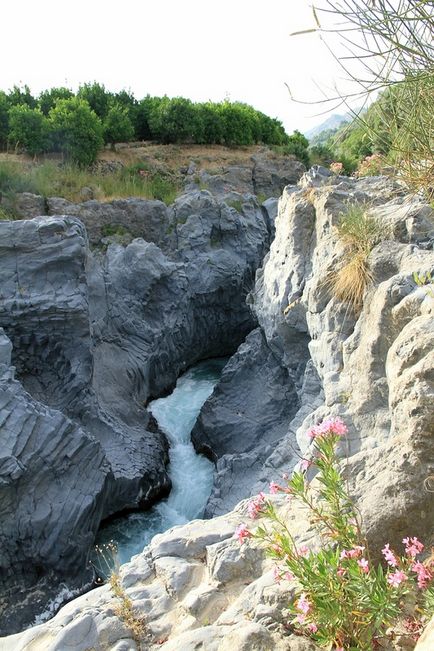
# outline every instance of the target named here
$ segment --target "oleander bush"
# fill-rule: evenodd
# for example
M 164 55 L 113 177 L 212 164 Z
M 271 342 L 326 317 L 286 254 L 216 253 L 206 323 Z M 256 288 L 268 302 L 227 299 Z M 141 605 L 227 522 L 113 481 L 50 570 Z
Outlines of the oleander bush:
M 415 537 L 409 536 L 403 539 L 403 550 L 398 552 L 385 543 L 382 552 L 384 563 L 374 564 L 369 546 L 362 533 L 362 524 L 359 514 L 348 493 L 337 452 L 340 441 L 347 431 L 345 424 L 339 418 L 329 418 L 307 432 L 313 441 L 308 458 L 302 459 L 298 470 L 281 485 L 271 482 L 270 493 L 281 493 L 303 505 L 321 543 L 319 550 L 315 551 L 297 543 L 287 526 L 284 517 L 262 492 L 248 504 L 248 514 L 254 520 L 262 518 L 255 530 L 242 523 L 234 533 L 241 544 L 250 539 L 259 540 L 265 547 L 267 554 L 276 561 L 274 573 L 276 581 L 289 581 L 295 588 L 295 595 L 288 607 L 291 627 L 296 631 L 311 638 L 320 646 L 337 651 L 371 651 L 398 633 L 409 641 L 417 639 L 434 609 L 434 563 L 432 559 L 422 560 L 424 545 Z M 308 481 L 307 473 L 316 474 L 313 482 Z

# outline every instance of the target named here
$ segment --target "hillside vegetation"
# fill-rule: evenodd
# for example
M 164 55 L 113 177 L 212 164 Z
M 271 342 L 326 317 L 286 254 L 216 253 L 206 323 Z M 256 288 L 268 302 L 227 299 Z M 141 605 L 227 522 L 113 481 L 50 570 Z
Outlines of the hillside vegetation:
M 251 145 L 261 143 L 285 148 L 285 152 L 294 154 L 307 163 L 306 149 L 307 141 L 298 131 L 288 137 L 281 122 L 268 116 L 244 103 L 227 101 L 194 103 L 187 98 L 152 97 L 148 95 L 139 101 L 128 91 L 113 93 L 97 82 L 83 84 L 75 95 L 70 89 L 62 87 L 45 90 L 37 97 L 33 96 L 29 88 L 16 86 L 8 92 L 0 91 L 0 149 L 24 151 L 33 156 L 46 152 L 60 152 L 69 160 L 81 166 L 91 165 L 104 145 L 135 141 L 153 141 L 164 144 L 175 143 L 214 144 L 229 146 Z

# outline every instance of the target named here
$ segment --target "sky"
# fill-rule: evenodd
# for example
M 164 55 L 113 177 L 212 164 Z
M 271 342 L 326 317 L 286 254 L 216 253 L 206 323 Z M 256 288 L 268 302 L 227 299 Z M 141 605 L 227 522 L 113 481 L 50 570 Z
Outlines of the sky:
M 130 89 L 138 99 L 148 94 L 187 97 L 194 101 L 220 101 L 227 98 L 248 103 L 267 114 L 281 120 L 289 133 L 296 129 L 304 131 L 322 122 L 327 116 L 324 111 L 331 106 L 301 104 L 291 100 L 286 83 L 296 99 L 311 102 L 321 98 L 323 92 L 332 91 L 336 84 L 344 90 L 348 87 L 343 73 L 316 34 L 291 36 L 292 32 L 314 27 L 310 0 L 116 0 L 69 0 L 5 0 L 2 4 L 2 33 L 0 39 L 0 89 L 6 91 L 14 85 L 28 84 L 34 94 L 54 86 L 65 85 L 76 91 L 80 83 L 97 80 L 112 91 Z M 346 112 L 342 106 L 334 112 Z

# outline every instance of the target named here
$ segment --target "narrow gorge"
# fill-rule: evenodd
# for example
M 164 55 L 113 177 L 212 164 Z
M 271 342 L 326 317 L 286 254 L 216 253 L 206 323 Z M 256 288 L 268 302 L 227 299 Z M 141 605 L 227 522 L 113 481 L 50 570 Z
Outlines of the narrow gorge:
M 290 583 L 273 581 L 272 562 L 257 545 L 240 546 L 233 536 L 235 527 L 246 520 L 247 500 L 292 471 L 312 447 L 306 431 L 330 415 L 342 418 L 350 431 L 341 452 L 350 490 L 364 521 L 366 538 L 377 552 L 386 541 L 395 546 L 409 534 L 434 544 L 433 494 L 428 479 L 434 475 L 434 302 L 431 278 L 434 273 L 434 210 L 421 197 L 408 195 L 401 185 L 385 177 L 347 178 L 316 166 L 304 174 L 298 162 L 289 179 L 287 170 L 258 169 L 243 188 L 245 176 L 237 169 L 205 191 L 192 182 L 170 208 L 160 202 L 133 199 L 111 204 L 51 202 L 49 215 L 0 224 L 0 430 L 3 442 L 0 460 L 0 569 L 1 651 L 138 651 L 142 649 L 228 651 L 315 651 L 315 644 L 286 628 Z M 141 642 L 116 613 L 116 598 L 108 584 L 75 597 L 51 621 L 31 626 L 63 586 L 76 595 L 91 588 L 93 577 L 88 558 L 101 523 L 120 513 L 145 511 L 172 493 L 167 467 L 174 442 L 167 439 L 167 424 L 152 406 L 174 389 L 178 378 L 197 362 L 229 357 L 212 392 L 191 422 L 193 447 L 215 465 L 203 520 L 193 520 L 158 535 L 119 572 L 123 588 L 146 623 Z M 351 204 L 366 208 L 381 227 L 381 236 L 368 255 L 371 282 L 356 310 L 333 294 L 333 272 L 345 263 L 346 249 L 336 229 Z M 316 547 L 312 527 L 303 510 L 287 512 L 284 498 L 273 497 L 297 542 Z M 104 210 L 109 223 L 123 223 L 132 231 L 128 242 L 103 237 L 95 226 Z M 257 198 L 261 186 L 276 199 Z

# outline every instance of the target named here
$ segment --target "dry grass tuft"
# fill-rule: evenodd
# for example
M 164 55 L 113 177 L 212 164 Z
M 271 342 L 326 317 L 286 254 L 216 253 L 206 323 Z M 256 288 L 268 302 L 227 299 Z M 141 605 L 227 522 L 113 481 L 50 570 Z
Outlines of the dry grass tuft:
M 134 611 L 133 602 L 127 595 L 121 583 L 120 577 L 118 573 L 113 572 L 110 578 L 110 585 L 114 595 L 119 599 L 119 603 L 115 610 L 115 615 L 124 622 L 127 627 L 132 633 L 134 640 L 139 644 L 147 632 L 144 616 L 138 616 Z
M 348 303 L 354 312 L 360 310 L 363 303 L 363 299 L 366 289 L 373 279 L 365 253 L 357 253 L 336 272 L 332 274 L 331 279 L 332 290 L 335 297 L 340 301 Z
M 344 261 L 340 268 L 328 276 L 327 283 L 331 288 L 333 295 L 340 301 L 347 303 L 355 313 L 361 309 L 364 295 L 368 286 L 373 280 L 373 276 L 369 266 L 368 257 L 372 249 L 382 238 L 381 228 L 377 220 L 367 212 L 367 207 L 356 204 L 351 204 L 342 216 L 340 223 L 337 228 L 339 238 L 345 248 Z

